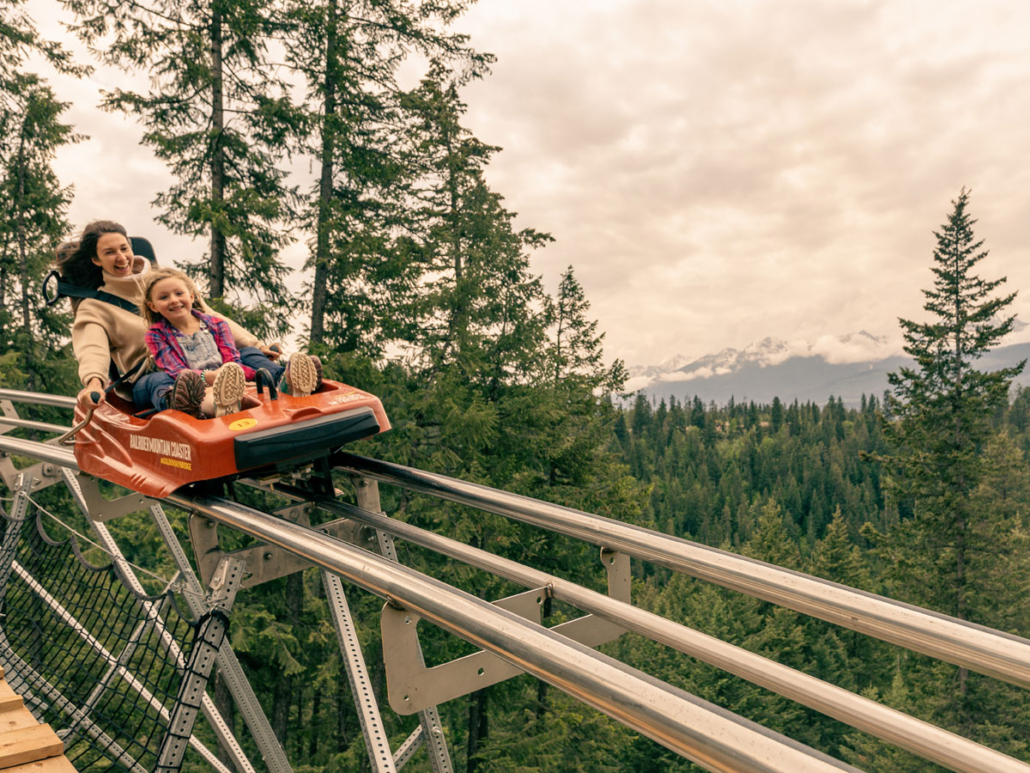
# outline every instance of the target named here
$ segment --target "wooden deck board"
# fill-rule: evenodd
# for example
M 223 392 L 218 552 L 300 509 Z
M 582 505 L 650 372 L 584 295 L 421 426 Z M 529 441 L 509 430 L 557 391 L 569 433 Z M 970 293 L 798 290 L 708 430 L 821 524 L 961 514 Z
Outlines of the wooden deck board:
M 48 724 L 21 728 L 3 733 L 0 737 L 0 769 L 4 769 L 25 763 L 37 761 L 63 754 L 64 750 L 63 743 Z
M 39 724 L 30 711 L 24 707 L 19 708 L 12 708 L 0 714 L 0 734 L 25 727 L 35 726 Z
M 47 759 L 26 763 L 5 769 L 3 773 L 78 773 L 73 765 L 64 755 L 53 757 Z
M 4 773 L 76 773 L 74 767 L 64 755 L 64 747 L 62 741 L 48 724 L 40 724 L 25 706 L 22 697 L 16 694 L 2 677 L 3 671 L 0 667 L 0 770 Z

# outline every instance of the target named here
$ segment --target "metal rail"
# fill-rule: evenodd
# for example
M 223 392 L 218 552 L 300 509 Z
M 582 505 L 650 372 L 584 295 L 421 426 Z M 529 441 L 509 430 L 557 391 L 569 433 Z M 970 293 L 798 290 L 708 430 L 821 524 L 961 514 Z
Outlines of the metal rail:
M 7 417 L 0 414 L 0 427 L 22 428 L 50 433 L 63 433 L 67 432 L 69 428 L 65 426 L 29 420 Z
M 530 588 L 547 587 L 552 598 L 612 622 L 800 703 L 949 769 L 966 773 L 1030 773 L 1030 766 L 995 750 L 766 658 L 579 585 L 457 541 L 357 507 L 327 499 L 319 499 L 316 506 L 331 513 L 346 517 Z
M 332 461 L 339 468 L 384 482 L 521 521 L 636 557 L 860 632 L 1026 688 L 1030 688 L 1030 640 L 790 570 L 608 518 L 412 468 L 339 452 Z
M 6 389 L 0 389 L 0 400 L 8 400 L 12 402 L 51 406 L 52 407 L 74 408 L 77 400 L 73 397 Z
M 411 611 L 471 643 L 494 654 L 710 770 L 731 773 L 793 773 L 851 771 L 856 769 L 685 693 L 489 603 L 411 569 L 298 524 L 221 499 L 172 494 L 168 501 L 280 548 Z
M 172 495 L 168 501 L 282 549 L 405 608 L 530 673 L 678 753 L 717 773 L 828 773 L 857 769 L 697 698 L 525 620 L 512 613 L 396 563 L 300 525 L 223 500 Z M 75 469 L 74 455 L 64 448 L 0 436 L 0 450 L 26 455 L 63 467 Z

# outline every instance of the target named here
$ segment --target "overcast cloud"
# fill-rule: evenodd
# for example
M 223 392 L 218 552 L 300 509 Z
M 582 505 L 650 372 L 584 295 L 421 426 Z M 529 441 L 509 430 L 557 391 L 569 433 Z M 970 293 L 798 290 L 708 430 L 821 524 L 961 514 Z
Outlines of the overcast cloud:
M 769 337 L 808 341 L 861 330 L 895 337 L 897 316 L 919 317 L 936 229 L 962 186 L 972 189 L 971 208 L 991 255 L 981 266 L 984 276 L 1006 275 L 1030 318 L 1030 249 L 1027 245 L 1030 118 L 1030 4 L 1019 2 L 909 2 L 616 0 L 583 3 L 570 0 L 481 0 L 459 24 L 479 48 L 498 55 L 493 75 L 467 89 L 468 124 L 482 141 L 502 147 L 487 175 L 519 217 L 519 225 L 550 232 L 558 241 L 535 255 L 533 266 L 552 290 L 565 266 L 574 265 L 607 338 L 606 352 L 634 364 L 656 363 L 677 352 L 695 356 Z M 78 84 L 69 118 L 93 139 L 62 154 L 57 171 L 78 193 L 71 215 L 77 226 L 94 217 L 114 217 L 154 232 L 160 251 L 202 253 L 205 245 L 161 234 L 148 204 L 169 181 L 162 164 L 137 145 L 141 130 L 130 119 L 96 112 L 97 92 L 125 76 L 101 71 L 94 76 L 92 93 Z M 39 22 L 53 23 L 51 4 L 33 0 Z M 289 253 L 298 266 L 305 251 L 300 244 Z

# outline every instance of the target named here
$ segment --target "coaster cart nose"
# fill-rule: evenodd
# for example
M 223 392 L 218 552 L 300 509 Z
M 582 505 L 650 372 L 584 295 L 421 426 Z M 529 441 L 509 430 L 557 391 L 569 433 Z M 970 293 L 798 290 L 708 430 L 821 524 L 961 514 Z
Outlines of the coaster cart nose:
M 175 410 L 164 410 L 145 418 L 134 415 L 132 406 L 112 395 L 94 411 L 91 420 L 77 432 L 74 448 L 77 461 L 83 471 L 145 495 L 161 499 L 180 487 L 203 481 L 232 478 L 246 472 L 272 466 L 278 470 L 322 458 L 346 444 L 390 429 L 389 421 L 378 397 L 338 382 L 325 380 L 317 393 L 305 397 L 259 394 L 249 387 L 244 399 L 245 409 L 226 416 L 201 420 Z M 76 407 L 76 425 L 85 421 L 86 415 Z

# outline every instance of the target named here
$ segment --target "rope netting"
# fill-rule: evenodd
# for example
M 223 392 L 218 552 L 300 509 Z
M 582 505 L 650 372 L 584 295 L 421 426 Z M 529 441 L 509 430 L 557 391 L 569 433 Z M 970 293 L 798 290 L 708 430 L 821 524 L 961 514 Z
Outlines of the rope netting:
M 182 615 L 170 590 L 155 596 L 135 595 L 114 562 L 97 567 L 84 558 L 75 535 L 59 541 L 47 534 L 40 512 L 14 522 L 0 506 L 0 527 L 4 534 L 0 554 L 0 662 L 11 687 L 25 698 L 25 703 L 39 721 L 49 723 L 65 743 L 66 755 L 79 771 L 123 771 L 147 773 L 155 769 L 183 679 L 182 668 L 192 648 L 200 624 Z

